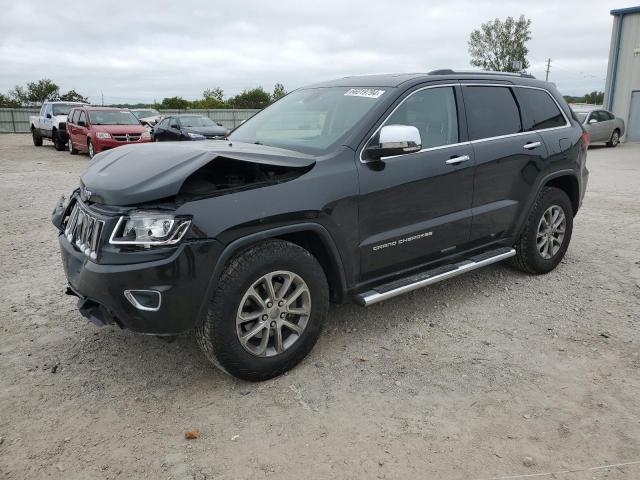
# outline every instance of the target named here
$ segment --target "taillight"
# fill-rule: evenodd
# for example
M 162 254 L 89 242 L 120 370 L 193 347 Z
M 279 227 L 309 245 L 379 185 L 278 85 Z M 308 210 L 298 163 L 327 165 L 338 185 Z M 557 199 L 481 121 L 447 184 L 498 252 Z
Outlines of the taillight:
M 588 132 L 583 130 L 582 139 L 585 147 L 588 147 L 590 141 L 590 137 Z

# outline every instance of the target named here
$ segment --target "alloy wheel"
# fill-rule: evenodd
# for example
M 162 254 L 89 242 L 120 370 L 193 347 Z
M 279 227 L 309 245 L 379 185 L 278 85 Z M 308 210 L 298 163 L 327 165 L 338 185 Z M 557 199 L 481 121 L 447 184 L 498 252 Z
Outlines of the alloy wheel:
M 614 131 L 612 135 L 611 142 L 611 144 L 615 146 L 616 145 L 619 143 L 619 133 L 616 131 Z
M 242 347 L 253 355 L 261 357 L 270 357 L 283 353 L 299 340 L 308 323 L 311 311 L 311 295 L 308 286 L 300 276 L 290 271 L 273 271 L 261 277 L 251 285 L 244 295 L 237 310 L 236 321 L 236 333 Z
M 548 260 L 554 257 L 560 249 L 563 243 L 566 229 L 566 217 L 563 209 L 557 205 L 553 205 L 546 209 L 539 222 L 536 237 L 536 244 L 538 252 L 541 257 Z

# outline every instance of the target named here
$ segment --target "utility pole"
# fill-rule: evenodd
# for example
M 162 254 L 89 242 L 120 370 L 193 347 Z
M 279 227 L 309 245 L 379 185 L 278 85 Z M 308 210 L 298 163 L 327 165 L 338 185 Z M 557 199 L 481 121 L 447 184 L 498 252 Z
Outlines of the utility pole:
M 546 74 L 545 81 L 548 81 L 550 68 L 551 59 L 549 58 L 547 59 Z
M 104 96 L 102 90 L 101 93 L 101 106 L 104 106 Z

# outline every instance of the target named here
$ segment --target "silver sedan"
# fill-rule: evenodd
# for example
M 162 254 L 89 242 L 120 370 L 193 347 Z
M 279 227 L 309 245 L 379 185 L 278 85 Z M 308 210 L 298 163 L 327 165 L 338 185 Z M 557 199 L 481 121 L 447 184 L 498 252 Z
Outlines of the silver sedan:
M 603 109 L 591 108 L 593 109 L 581 109 L 572 107 L 578 119 L 583 125 L 590 137 L 590 143 L 604 142 L 607 146 L 612 147 L 617 146 L 625 132 L 625 125 L 622 119 Z

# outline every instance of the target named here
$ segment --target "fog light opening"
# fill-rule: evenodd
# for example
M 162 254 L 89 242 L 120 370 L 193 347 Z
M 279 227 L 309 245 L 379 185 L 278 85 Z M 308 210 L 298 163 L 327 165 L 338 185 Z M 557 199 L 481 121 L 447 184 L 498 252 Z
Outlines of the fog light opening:
M 125 290 L 124 293 L 125 298 L 138 310 L 147 311 L 158 311 L 161 306 L 161 292 L 154 290 Z

